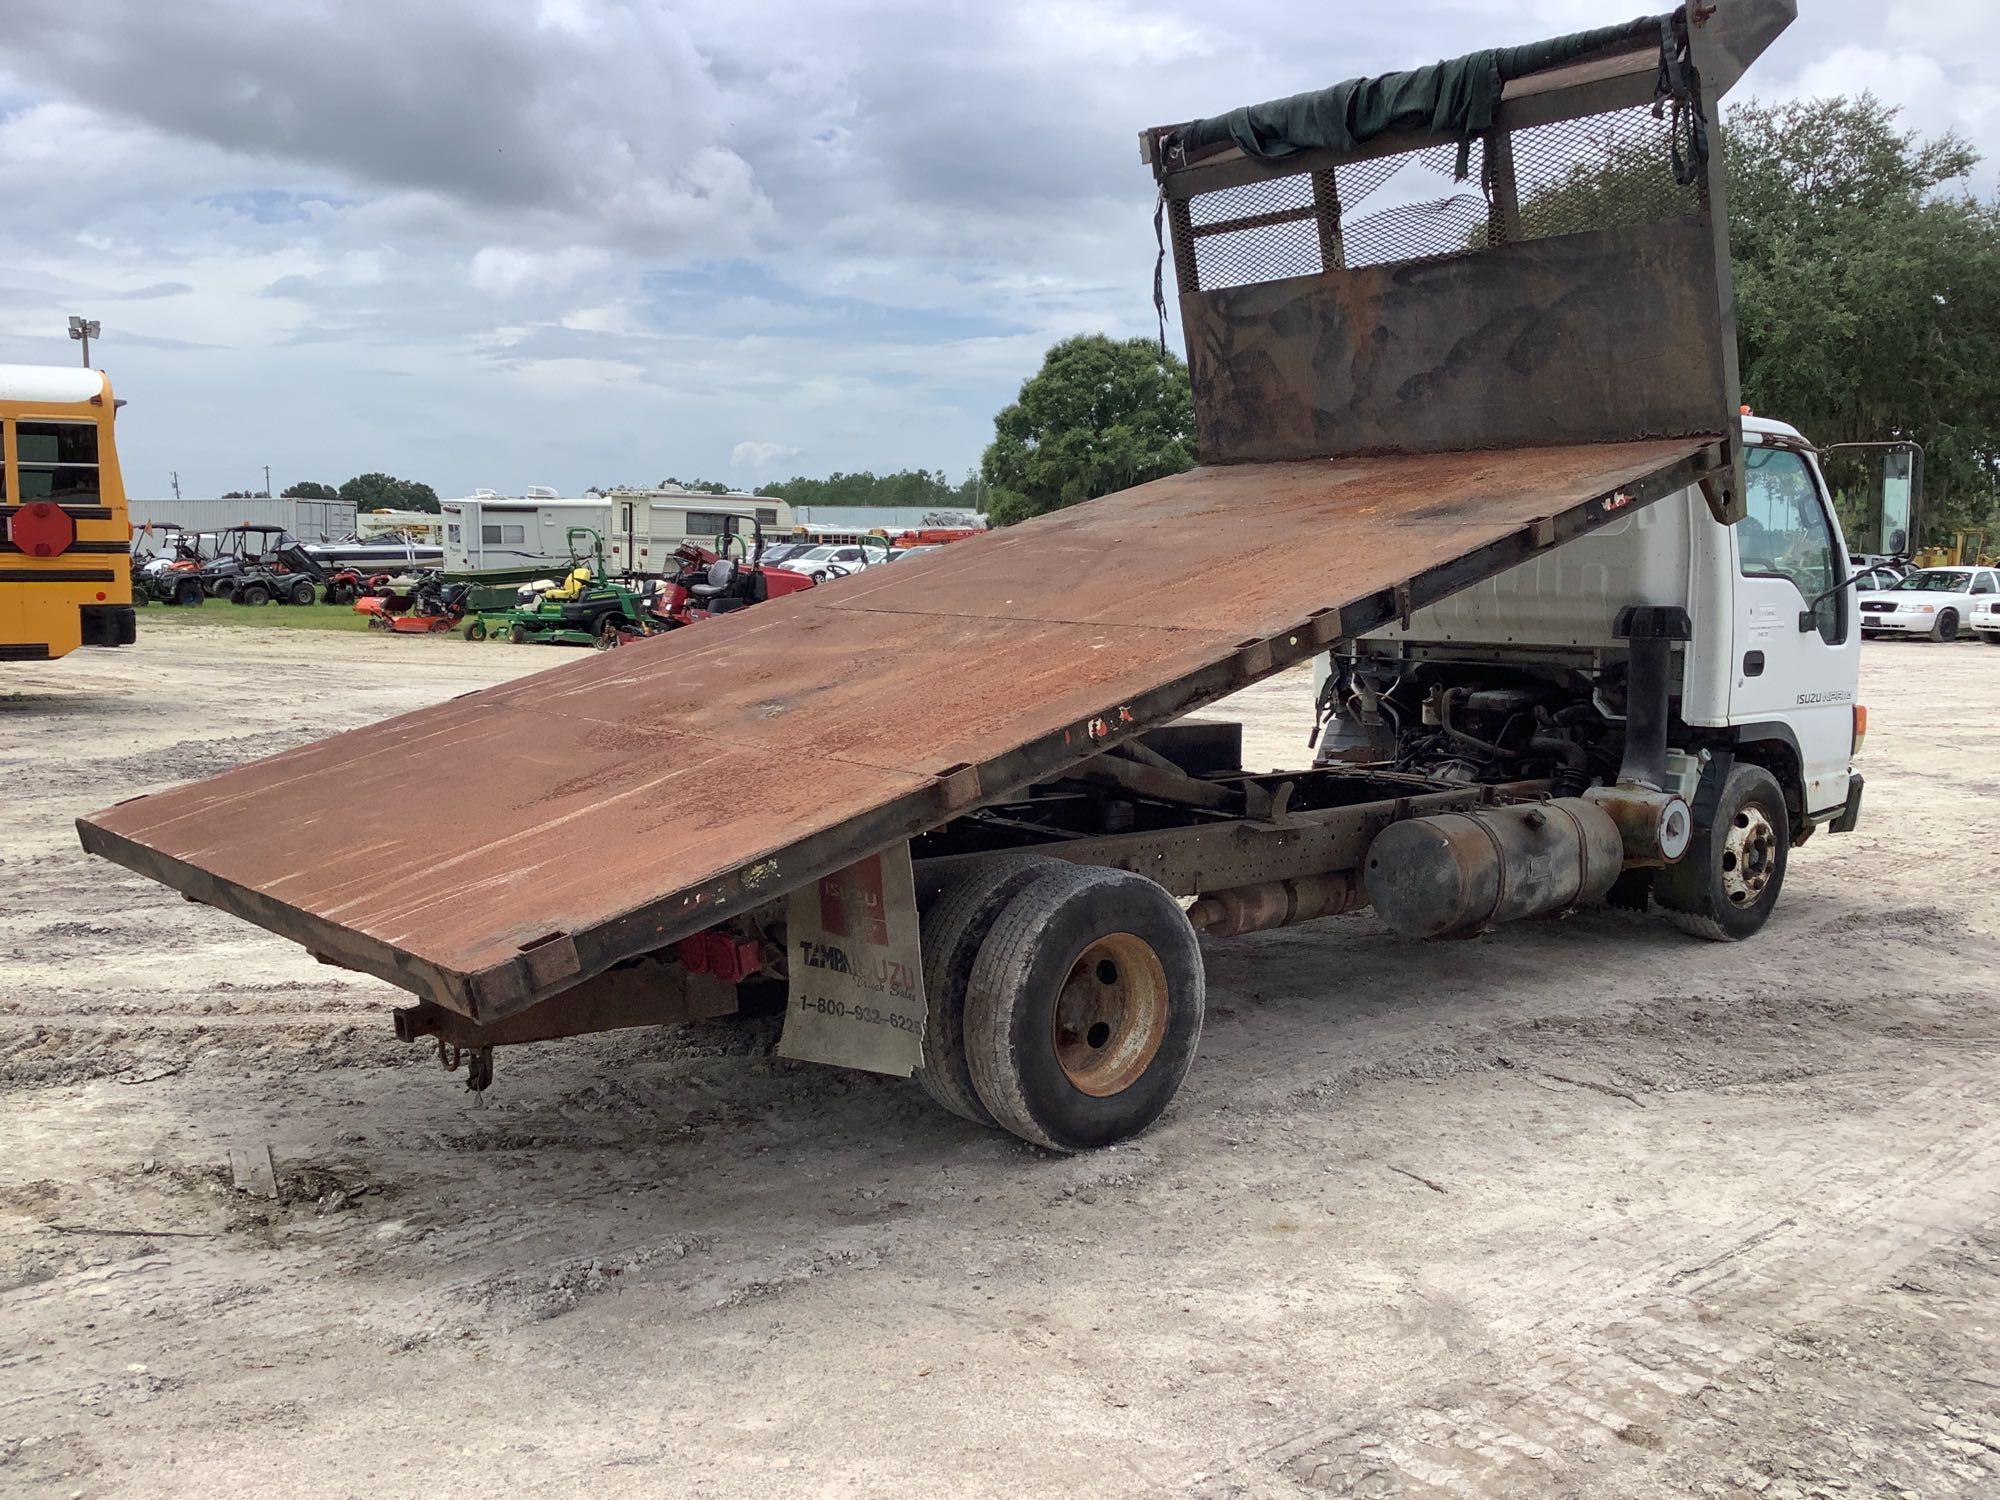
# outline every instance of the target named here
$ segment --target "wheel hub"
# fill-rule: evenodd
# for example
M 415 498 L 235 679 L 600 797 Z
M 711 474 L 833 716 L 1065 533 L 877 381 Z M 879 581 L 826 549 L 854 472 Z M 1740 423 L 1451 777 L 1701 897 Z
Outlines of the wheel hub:
M 1083 1093 L 1104 1098 L 1130 1086 L 1145 1072 L 1160 1048 L 1167 1029 L 1167 986 L 1163 964 L 1148 943 L 1130 933 L 1115 933 L 1094 941 L 1075 959 L 1058 996 L 1053 1019 L 1054 1045 L 1058 1063 L 1073 1086 Z
M 1724 839 L 1721 864 L 1722 887 L 1727 898 L 1734 906 L 1753 906 L 1765 893 L 1775 873 L 1778 847 L 1776 831 L 1762 808 L 1747 805 L 1739 810 Z

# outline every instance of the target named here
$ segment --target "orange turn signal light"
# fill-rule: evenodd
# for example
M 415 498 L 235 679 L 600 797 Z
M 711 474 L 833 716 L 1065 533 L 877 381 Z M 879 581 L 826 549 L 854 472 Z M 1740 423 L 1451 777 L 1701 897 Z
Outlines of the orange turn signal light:
M 1866 706 L 1856 702 L 1853 706 L 1853 724 L 1851 753 L 1858 754 L 1862 749 L 1866 736 L 1868 725 L 1868 712 Z

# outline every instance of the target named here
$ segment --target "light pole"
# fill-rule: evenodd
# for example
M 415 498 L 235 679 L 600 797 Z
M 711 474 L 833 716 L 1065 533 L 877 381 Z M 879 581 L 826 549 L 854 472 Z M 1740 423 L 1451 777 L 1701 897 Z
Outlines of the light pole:
M 101 326 L 98 320 L 87 320 L 73 315 L 68 318 L 69 336 L 74 340 L 80 340 L 82 345 L 82 362 L 85 368 L 90 367 L 90 339 L 100 336 Z

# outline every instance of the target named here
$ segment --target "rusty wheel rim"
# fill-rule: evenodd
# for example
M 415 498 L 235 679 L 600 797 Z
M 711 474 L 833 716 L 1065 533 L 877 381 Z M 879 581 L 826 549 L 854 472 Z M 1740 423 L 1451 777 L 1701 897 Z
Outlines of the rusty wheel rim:
M 1114 1095 L 1131 1086 L 1145 1073 L 1160 1049 L 1167 1028 L 1168 992 L 1164 967 L 1150 944 L 1130 933 L 1114 933 L 1094 941 L 1073 962 L 1055 1004 L 1052 1041 L 1058 1062 L 1072 1086 L 1096 1098 Z
M 1761 808 L 1747 805 L 1738 812 L 1724 839 L 1721 875 L 1725 896 L 1735 906 L 1753 906 L 1766 891 L 1775 872 L 1777 857 L 1777 838 L 1775 829 Z

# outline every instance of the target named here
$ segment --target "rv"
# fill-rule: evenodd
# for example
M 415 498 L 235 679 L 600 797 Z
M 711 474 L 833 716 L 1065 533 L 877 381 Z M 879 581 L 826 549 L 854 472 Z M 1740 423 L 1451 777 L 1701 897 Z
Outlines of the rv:
M 793 525 L 792 507 L 781 499 L 744 493 L 710 494 L 672 487 L 647 490 L 613 489 L 604 496 L 613 513 L 606 539 L 607 555 L 617 567 L 632 573 L 672 573 L 676 548 L 690 542 L 714 551 L 717 537 L 732 529 L 748 537 L 754 520 L 769 540 L 775 540 Z
M 503 496 L 491 490 L 479 489 L 471 496 L 441 502 L 444 533 L 443 566 L 448 577 L 481 583 L 518 583 L 560 572 L 571 556 L 570 531 L 582 527 L 609 543 L 611 502 L 601 498 L 563 498 L 547 487 L 530 487 L 524 496 Z

